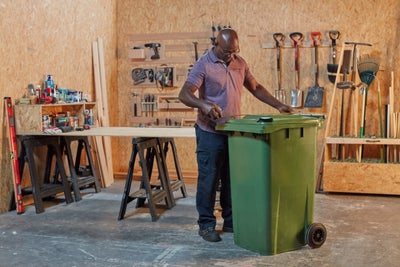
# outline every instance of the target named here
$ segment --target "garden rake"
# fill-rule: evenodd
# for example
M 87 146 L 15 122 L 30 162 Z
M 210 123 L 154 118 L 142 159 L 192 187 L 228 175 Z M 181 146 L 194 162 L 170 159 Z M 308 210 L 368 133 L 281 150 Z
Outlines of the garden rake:
M 358 66 L 358 72 L 360 79 L 362 83 L 361 92 L 363 94 L 362 107 L 362 118 L 360 128 L 360 137 L 364 137 L 365 132 L 366 114 L 366 110 L 368 90 L 373 81 L 374 80 L 379 69 L 379 57 L 375 55 L 370 54 L 366 54 L 359 57 L 357 68 Z

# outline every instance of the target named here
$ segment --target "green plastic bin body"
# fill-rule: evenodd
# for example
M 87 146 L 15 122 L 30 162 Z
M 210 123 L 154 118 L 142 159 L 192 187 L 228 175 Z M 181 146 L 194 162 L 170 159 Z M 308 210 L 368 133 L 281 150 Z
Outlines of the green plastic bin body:
M 283 252 L 294 250 L 306 245 L 306 235 L 307 227 L 313 223 L 316 164 L 316 147 L 317 131 L 321 123 L 321 118 L 292 115 L 269 115 L 267 116 L 247 116 L 242 119 L 233 119 L 224 124 L 218 125 L 217 129 L 232 132 L 228 139 L 229 147 L 234 235 L 235 244 L 246 249 L 265 255 L 271 255 Z

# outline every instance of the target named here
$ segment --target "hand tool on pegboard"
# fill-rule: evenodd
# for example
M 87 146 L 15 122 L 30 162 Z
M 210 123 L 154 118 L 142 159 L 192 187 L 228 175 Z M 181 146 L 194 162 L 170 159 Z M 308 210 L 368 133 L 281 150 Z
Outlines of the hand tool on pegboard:
M 174 75 L 174 68 L 172 67 L 163 66 L 162 68 L 158 70 L 155 74 L 155 78 L 156 82 L 158 82 L 161 87 L 161 91 L 166 87 L 173 87 L 174 85 L 174 79 L 173 81 Z M 158 89 L 158 84 L 156 84 L 157 86 Z
M 198 54 L 198 42 L 196 41 L 193 42 L 194 47 L 195 57 L 195 62 L 197 62 L 199 57 Z
M 216 38 L 215 36 L 216 28 L 214 24 L 214 22 L 212 22 L 211 31 L 212 29 L 212 37 L 210 38 L 211 40 L 212 45 L 214 46 L 215 44 Z
M 133 84 L 136 85 L 143 83 L 147 81 L 151 83 L 153 83 L 155 78 L 154 70 L 151 68 L 147 68 L 147 69 L 139 67 L 132 69 L 131 74 L 133 80 Z
M 13 180 L 14 188 L 14 195 L 16 207 L 17 214 L 21 214 L 24 213 L 23 197 L 22 193 L 21 184 L 21 179 L 18 158 L 17 141 L 15 127 L 15 119 L 11 97 L 4 97 L 4 104 L 5 110 L 4 112 L 7 116 L 7 126 L 9 134 L 9 139 L 10 155 L 12 167 Z
M 149 58 L 153 59 L 151 60 L 160 59 L 160 56 L 158 48 L 162 46 L 161 45 L 160 43 L 147 43 L 143 45 L 148 48 L 152 48 L 154 52 L 154 54 Z
M 293 42 L 293 45 L 295 49 L 294 57 L 295 59 L 294 63 L 295 75 L 295 89 L 291 89 L 291 106 L 295 108 L 299 108 L 302 107 L 302 92 L 300 89 L 300 66 L 299 59 L 300 53 L 299 48 L 304 37 L 302 33 L 298 32 L 292 32 L 291 34 L 290 32 L 290 37 Z
M 138 116 L 138 95 L 140 100 L 140 94 L 137 92 L 133 92 L 130 94 L 134 97 L 133 102 L 134 102 L 133 105 L 133 116 L 136 117 Z
M 276 50 L 277 56 L 277 72 L 278 78 L 277 76 L 278 82 L 278 87 L 274 92 L 275 99 L 276 98 L 281 102 L 285 104 L 286 104 L 286 90 L 282 89 L 282 83 L 281 62 L 281 48 L 283 43 L 284 45 L 285 35 L 282 33 L 278 32 L 273 34 L 273 38 L 275 41 Z
M 133 70 L 132 68 L 131 75 L 135 86 L 141 83 L 145 82 L 146 78 L 147 78 L 147 74 L 145 69 L 143 68 L 134 68 Z
M 306 98 L 305 102 L 304 107 L 309 108 L 318 108 L 322 107 L 323 101 L 323 99 L 324 87 L 319 86 L 318 79 L 319 74 L 318 57 L 318 48 L 321 37 L 321 33 L 319 32 L 311 32 L 311 37 L 312 39 L 315 52 L 315 61 L 314 59 L 315 65 L 315 85 L 309 88 Z
M 212 23 L 211 29 L 212 31 L 212 37 L 210 38 L 211 40 L 212 45 L 215 45 L 216 38 L 215 36 L 215 32 L 218 31 L 218 32 L 224 29 L 230 29 L 232 28 L 230 24 L 230 23 L 227 25 L 222 26 L 219 24 L 216 28 L 213 21 Z

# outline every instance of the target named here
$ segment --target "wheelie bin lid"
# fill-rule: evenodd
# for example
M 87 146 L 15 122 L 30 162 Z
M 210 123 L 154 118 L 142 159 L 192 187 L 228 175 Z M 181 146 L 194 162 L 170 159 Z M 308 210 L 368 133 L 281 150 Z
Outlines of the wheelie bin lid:
M 319 128 L 322 126 L 324 119 L 324 114 L 314 114 L 268 114 L 266 115 L 246 115 L 242 117 L 235 117 L 231 118 L 226 122 L 217 124 L 216 130 L 227 131 L 233 132 L 233 131 L 253 133 L 259 134 L 272 133 L 278 131 L 282 129 L 294 128 L 315 127 Z

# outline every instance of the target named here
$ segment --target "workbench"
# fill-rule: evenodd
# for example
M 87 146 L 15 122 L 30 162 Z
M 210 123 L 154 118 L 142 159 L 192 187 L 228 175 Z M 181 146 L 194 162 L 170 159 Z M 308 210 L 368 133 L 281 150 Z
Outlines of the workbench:
M 89 129 L 81 131 L 59 132 L 52 134 L 34 131 L 21 131 L 17 133 L 20 139 L 36 140 L 50 139 L 56 137 L 63 139 L 73 137 L 78 139 L 87 140 L 88 137 L 104 136 L 115 137 L 132 137 L 132 150 L 125 187 L 122 198 L 120 212 L 118 218 L 119 220 L 123 219 L 127 208 L 127 204 L 133 200 L 137 199 L 137 207 L 144 206 L 145 199 L 147 200 L 153 222 L 158 219 L 155 206 L 159 202 L 165 200 L 167 208 L 172 208 L 175 204 L 173 192 L 177 190 L 181 190 L 183 197 L 186 197 L 186 191 L 178 159 L 177 151 L 174 142 L 174 138 L 179 137 L 185 137 L 190 138 L 195 137 L 195 132 L 194 127 L 162 127 L 158 128 L 152 127 L 93 127 Z M 134 164 L 138 155 L 142 172 L 142 179 L 139 189 L 131 194 Z M 165 157 L 170 146 L 172 150 L 178 180 L 174 181 L 170 181 Z M 157 185 L 154 185 L 150 182 L 154 160 L 156 160 L 158 171 Z M 38 174 L 31 175 L 32 184 L 38 185 Z M 69 162 L 69 167 L 72 175 L 76 167 L 74 163 Z M 37 205 L 37 212 L 44 212 L 43 208 Z M 70 194 L 64 190 L 67 200 L 71 199 L 66 194 Z M 86 147 L 86 152 L 91 154 L 90 148 Z M 40 203 L 38 199 L 43 196 L 39 195 L 34 198 Z M 33 163 L 30 163 L 28 168 L 33 169 Z M 58 157 L 56 161 L 61 161 Z M 43 144 L 47 146 L 47 142 Z
M 61 136 L 100 136 L 123 137 L 170 137 L 174 138 L 187 137 L 195 137 L 195 131 L 194 127 L 93 127 L 88 130 L 78 131 L 74 131 L 62 133 L 50 134 L 41 132 L 31 131 L 17 131 L 17 135 L 36 135 L 43 136 L 45 135 L 50 136 L 54 135 Z

